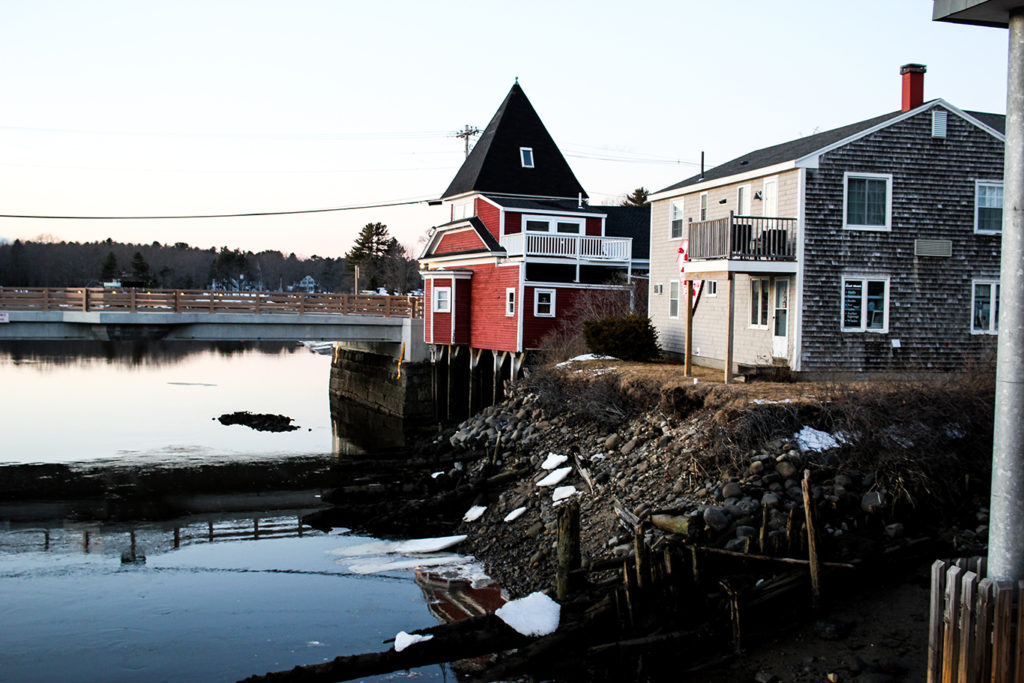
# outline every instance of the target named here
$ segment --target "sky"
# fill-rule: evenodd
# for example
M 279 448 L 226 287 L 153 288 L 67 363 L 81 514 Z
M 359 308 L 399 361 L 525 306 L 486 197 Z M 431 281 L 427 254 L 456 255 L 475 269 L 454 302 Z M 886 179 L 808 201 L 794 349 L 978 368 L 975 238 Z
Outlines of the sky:
M 484 128 L 517 78 L 594 204 L 617 203 L 637 186 L 657 190 L 696 173 L 703 150 L 708 168 L 749 151 L 899 109 L 901 64 L 926 63 L 925 99 L 941 97 L 962 109 L 1005 113 L 1007 31 L 931 22 L 932 0 L 759 0 L 646 2 L 458 1 L 239 0 L 6 0 L 0 14 L 0 214 L 26 216 L 173 216 L 314 210 L 409 202 L 418 204 L 305 214 L 238 218 L 133 220 L 0 218 L 0 239 L 151 242 L 342 257 L 364 224 L 379 221 L 415 253 L 430 227 L 447 221 L 445 210 L 424 203 L 441 195 L 464 159 L 463 141 L 454 134 L 466 125 Z

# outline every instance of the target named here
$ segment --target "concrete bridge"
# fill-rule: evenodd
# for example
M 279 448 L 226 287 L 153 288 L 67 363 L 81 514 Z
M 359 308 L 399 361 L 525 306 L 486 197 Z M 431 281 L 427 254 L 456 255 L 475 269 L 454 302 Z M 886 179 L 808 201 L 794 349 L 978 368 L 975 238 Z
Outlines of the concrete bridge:
M 404 361 L 422 362 L 428 354 L 423 339 L 422 300 L 418 297 L 280 292 L 232 292 L 201 290 L 110 290 L 98 288 L 0 288 L 0 340 L 133 340 L 146 339 L 223 341 L 290 340 L 335 341 L 384 355 L 398 356 L 404 346 Z

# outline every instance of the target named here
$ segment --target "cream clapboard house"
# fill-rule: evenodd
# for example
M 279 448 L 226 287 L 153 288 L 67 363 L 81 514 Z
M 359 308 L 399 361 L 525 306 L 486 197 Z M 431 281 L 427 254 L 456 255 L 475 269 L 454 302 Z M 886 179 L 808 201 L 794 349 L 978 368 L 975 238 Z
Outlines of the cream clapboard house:
M 923 65 L 904 65 L 902 110 L 753 152 L 652 194 L 650 314 L 663 348 L 671 356 L 687 356 L 687 324 L 693 326 L 689 347 L 693 363 L 732 371 L 779 366 L 807 375 L 949 370 L 994 353 L 997 314 L 1005 116 L 963 111 L 940 99 L 923 103 Z M 685 279 L 694 280 L 691 319 L 687 320 Z M 680 250 L 690 259 L 681 264 Z

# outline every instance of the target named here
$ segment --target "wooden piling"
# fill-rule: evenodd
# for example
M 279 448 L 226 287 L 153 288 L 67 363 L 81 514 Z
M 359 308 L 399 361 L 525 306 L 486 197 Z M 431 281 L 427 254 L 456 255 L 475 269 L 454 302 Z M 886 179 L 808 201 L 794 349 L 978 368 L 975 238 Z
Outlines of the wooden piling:
M 820 566 L 817 549 L 813 502 L 810 487 L 810 470 L 805 470 L 802 482 L 802 489 L 806 520 L 808 555 L 810 563 L 810 574 L 812 593 L 812 606 L 815 612 L 821 608 Z
M 556 594 L 559 600 L 564 600 L 573 592 L 579 579 L 572 572 L 580 567 L 581 563 L 580 540 L 580 513 L 578 500 L 571 500 L 561 505 L 558 511 L 558 520 Z

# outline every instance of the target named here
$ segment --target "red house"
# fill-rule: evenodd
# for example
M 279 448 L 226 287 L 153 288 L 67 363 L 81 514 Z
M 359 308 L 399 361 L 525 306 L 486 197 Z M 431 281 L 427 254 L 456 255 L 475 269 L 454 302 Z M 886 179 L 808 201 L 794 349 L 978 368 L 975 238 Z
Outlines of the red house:
M 543 337 L 556 327 L 558 320 L 570 313 L 585 290 L 631 291 L 630 278 L 648 269 L 649 207 L 589 206 L 586 193 L 517 82 L 511 89 L 441 199 L 450 211 L 450 222 L 433 228 L 418 262 L 425 282 L 425 336 L 433 361 L 447 360 L 449 396 L 459 374 L 468 371 L 469 411 L 474 410 L 480 360 L 489 354 L 494 372 L 492 394 L 498 396 L 501 375 L 515 377 L 528 351 L 539 348 Z

